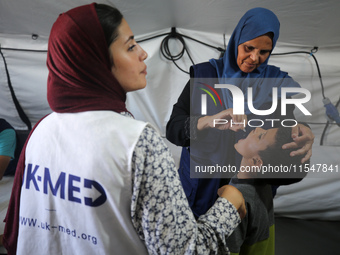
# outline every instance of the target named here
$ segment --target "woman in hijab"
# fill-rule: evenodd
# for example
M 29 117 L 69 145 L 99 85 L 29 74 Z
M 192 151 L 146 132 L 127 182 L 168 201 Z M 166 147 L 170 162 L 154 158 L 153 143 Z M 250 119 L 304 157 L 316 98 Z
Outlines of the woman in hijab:
M 255 8 L 246 12 L 237 25 L 229 41 L 227 49 L 223 57 L 217 60 L 212 59 L 208 62 L 195 65 L 190 68 L 190 80 L 187 84 L 174 107 L 169 121 L 167 125 L 167 139 L 176 145 L 183 146 L 179 171 L 180 177 L 190 205 L 196 217 L 204 214 L 217 198 L 216 193 L 219 187 L 228 182 L 240 166 L 241 156 L 235 150 L 233 146 L 238 140 L 243 138 L 255 127 L 269 128 L 278 127 L 282 120 L 296 120 L 293 114 L 294 106 L 288 105 L 285 116 L 281 116 L 281 88 L 300 88 L 299 84 L 277 67 L 268 64 L 269 57 L 275 46 L 279 36 L 280 23 L 275 14 L 270 10 L 263 8 Z M 308 126 L 293 121 L 289 125 L 298 124 L 291 129 L 294 142 L 286 144 L 283 148 L 297 148 L 290 155 L 307 155 L 301 160 L 305 163 L 310 157 L 314 136 Z M 245 99 L 244 106 L 244 115 L 233 115 L 233 98 L 231 92 L 227 89 L 214 89 L 214 84 L 230 84 L 242 91 Z M 272 91 L 277 88 L 277 108 L 274 112 L 261 116 L 252 113 L 247 102 L 249 88 L 252 88 L 252 106 L 258 110 L 267 110 L 271 108 L 273 98 Z M 212 100 L 206 100 L 205 110 L 206 115 L 202 113 L 202 95 L 208 93 L 205 91 L 215 92 L 212 96 L 219 99 L 219 103 Z M 301 177 L 287 179 L 273 179 L 272 184 L 276 186 L 300 181 Z M 225 169 L 224 173 L 212 174 L 211 169 Z M 231 122 L 238 123 L 228 130 Z M 216 123 L 215 119 L 224 120 Z M 225 118 L 232 115 L 232 119 Z M 252 126 L 246 125 L 251 122 Z
M 136 42 L 128 24 L 119 11 L 112 7 L 94 3 L 75 8 L 59 16 L 51 30 L 48 48 L 47 65 L 49 70 L 48 83 L 48 101 L 53 112 L 44 118 L 36 125 L 24 147 L 17 169 L 11 198 L 6 219 L 6 225 L 3 242 L 9 254 L 192 254 L 224 254 L 228 253 L 225 238 L 230 235 L 245 214 L 244 198 L 237 189 L 229 185 L 207 214 L 203 215 L 197 222 L 189 207 L 170 153 L 159 134 L 148 124 L 134 119 L 125 106 L 126 93 L 144 88 L 146 84 L 146 66 L 144 62 L 148 55 Z

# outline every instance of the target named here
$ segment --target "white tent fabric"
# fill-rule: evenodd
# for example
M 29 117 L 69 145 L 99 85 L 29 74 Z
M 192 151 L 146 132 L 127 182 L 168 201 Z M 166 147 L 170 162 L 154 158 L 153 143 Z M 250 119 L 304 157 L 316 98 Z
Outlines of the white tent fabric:
M 340 207 L 339 198 L 336 194 L 340 194 L 339 177 L 339 172 L 334 171 L 339 163 L 340 148 L 331 146 L 314 146 L 314 150 L 313 157 L 310 164 L 315 166 L 315 170 L 313 170 L 299 183 L 280 187 L 274 201 L 275 211 L 278 215 L 295 218 L 306 219 L 331 220 L 339 220 L 339 215 Z M 333 164 L 333 172 L 329 167 Z
M 281 21 L 281 34 L 274 53 L 280 53 L 296 51 L 310 51 L 315 46 L 319 47 L 315 55 L 320 67 L 325 94 L 335 105 L 340 97 L 339 83 L 340 79 L 340 34 L 336 25 L 340 23 L 340 2 L 336 0 L 322 2 L 313 0 L 284 2 L 280 1 L 210 0 L 175 0 L 171 1 L 163 0 L 129 1 L 98 1 L 114 5 L 122 11 L 138 40 L 170 32 L 171 27 L 176 27 L 177 32 L 214 46 L 223 48 L 239 19 L 245 11 L 253 7 L 260 6 L 273 10 Z M 50 29 L 58 14 L 76 6 L 93 2 L 91 1 L 41 0 L 31 1 L 0 1 L 0 44 L 6 61 L 12 84 L 20 103 L 33 124 L 51 111 L 46 100 L 46 83 L 47 77 L 46 58 L 47 42 Z M 149 54 L 146 64 L 148 65 L 147 86 L 144 90 L 128 93 L 127 106 L 137 119 L 148 121 L 154 125 L 165 139 L 165 127 L 170 115 L 172 108 L 188 79 L 188 74 L 181 71 L 170 61 L 166 60 L 159 52 L 162 36 L 139 43 Z M 316 64 L 310 55 L 303 53 L 270 57 L 270 63 L 286 71 L 304 88 L 308 89 L 312 94 L 312 98 L 305 106 L 313 116 L 305 116 L 297 109 L 296 114 L 298 120 L 308 122 L 316 136 L 312 164 L 323 163 L 340 167 L 339 153 L 340 149 L 340 127 L 332 124 L 327 128 L 323 141 L 324 146 L 319 146 L 322 133 L 326 122 L 325 109 L 322 102 L 322 92 Z M 311 219 L 340 220 L 340 191 L 340 168 L 337 173 L 319 173 L 318 178 L 313 178 L 315 174 L 299 183 L 285 187 L 280 187 L 275 201 L 276 213 L 283 215 Z M 10 94 L 3 60 L 0 58 L 0 117 L 6 119 L 19 130 L 26 128 L 17 113 Z M 184 40 L 195 64 L 214 58 L 218 58 L 220 53 L 216 50 L 189 39 Z M 187 71 L 192 64 L 186 53 L 177 63 L 183 69 Z M 176 55 L 183 47 L 178 41 L 170 40 L 170 49 Z M 172 151 L 178 165 L 181 148 L 168 143 Z M 32 39 L 32 34 L 38 35 L 37 39 Z

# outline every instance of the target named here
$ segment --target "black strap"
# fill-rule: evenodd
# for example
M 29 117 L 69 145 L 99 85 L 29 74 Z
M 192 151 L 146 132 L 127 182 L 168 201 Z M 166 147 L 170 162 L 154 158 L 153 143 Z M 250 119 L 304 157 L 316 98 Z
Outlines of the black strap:
M 31 123 L 28 117 L 22 108 L 15 94 L 13 87 L 11 83 L 10 77 L 5 58 L 1 50 L 1 46 L 0 48 L 0 53 L 2 57 L 4 62 L 4 66 L 6 71 L 7 76 L 8 86 L 10 90 L 12 98 L 18 113 L 21 120 L 25 123 L 28 128 L 29 131 L 30 129 L 31 131 L 32 127 Z

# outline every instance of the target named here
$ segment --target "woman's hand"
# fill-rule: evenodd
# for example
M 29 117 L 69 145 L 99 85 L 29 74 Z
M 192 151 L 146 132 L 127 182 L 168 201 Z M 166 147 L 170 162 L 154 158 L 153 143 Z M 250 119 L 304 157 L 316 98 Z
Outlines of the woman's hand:
M 198 130 L 202 130 L 208 128 L 216 128 L 221 130 L 225 130 L 229 129 L 234 131 L 243 130 L 247 124 L 247 116 L 245 115 L 235 115 L 233 114 L 233 110 L 234 109 L 230 108 L 211 116 L 205 116 L 199 119 L 197 124 L 197 128 Z
M 282 148 L 284 149 L 295 148 L 299 148 L 298 150 L 294 151 L 291 152 L 290 156 L 302 155 L 306 154 L 304 158 L 302 158 L 301 163 L 303 163 L 307 161 L 312 155 L 312 147 L 314 140 L 315 137 L 310 128 L 302 124 L 298 124 L 297 126 L 293 127 L 292 128 L 292 137 L 294 141 L 290 143 L 286 144 L 284 144 Z
M 221 197 L 226 198 L 229 202 L 233 204 L 237 210 L 239 214 L 241 219 L 244 218 L 247 212 L 246 211 L 245 201 L 242 194 L 236 187 L 229 185 L 225 185 L 218 189 L 218 195 Z

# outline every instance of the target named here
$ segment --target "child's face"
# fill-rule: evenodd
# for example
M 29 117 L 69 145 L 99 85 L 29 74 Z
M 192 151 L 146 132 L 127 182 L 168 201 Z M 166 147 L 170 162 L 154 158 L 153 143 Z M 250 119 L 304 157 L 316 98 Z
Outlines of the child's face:
M 118 36 L 116 40 L 110 45 L 109 50 L 111 57 L 113 60 L 113 64 L 111 68 L 112 73 L 125 91 L 126 92 L 142 89 L 146 86 L 146 82 L 147 68 L 144 62 L 148 55 L 140 46 L 135 40 L 132 32 L 128 24 L 124 18 L 118 28 Z
M 275 137 L 278 130 L 278 128 L 274 128 L 266 130 L 265 130 L 261 128 L 256 128 L 256 129 L 249 133 L 249 135 L 244 139 L 239 140 L 237 144 L 234 145 L 235 149 L 245 158 L 248 159 L 256 157 L 259 157 L 258 153 L 261 151 L 265 150 L 268 146 L 273 145 L 275 142 Z

